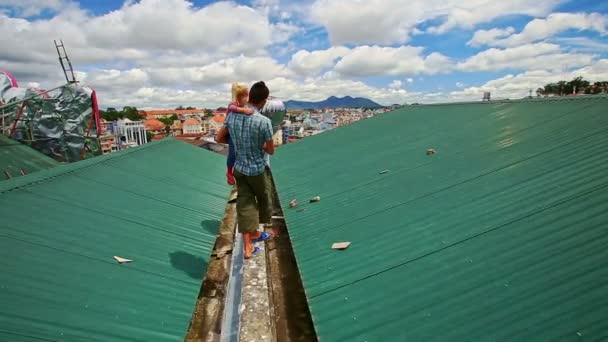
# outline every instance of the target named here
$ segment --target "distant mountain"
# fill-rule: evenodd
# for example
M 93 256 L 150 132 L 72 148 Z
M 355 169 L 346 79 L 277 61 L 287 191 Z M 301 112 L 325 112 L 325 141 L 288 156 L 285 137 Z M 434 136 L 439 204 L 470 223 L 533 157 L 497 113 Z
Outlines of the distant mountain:
M 364 98 L 359 97 L 355 98 L 348 96 L 340 98 L 332 96 L 327 99 L 322 101 L 316 102 L 297 101 L 291 100 L 285 102 L 286 108 L 291 110 L 308 109 L 337 108 L 378 108 L 383 106 L 371 100 Z

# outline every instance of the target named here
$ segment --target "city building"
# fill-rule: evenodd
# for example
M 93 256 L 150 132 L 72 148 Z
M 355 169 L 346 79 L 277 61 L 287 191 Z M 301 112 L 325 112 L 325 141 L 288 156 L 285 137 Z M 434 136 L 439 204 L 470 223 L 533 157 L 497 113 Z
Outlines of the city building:
M 202 128 L 201 123 L 199 120 L 191 118 L 192 119 L 188 119 L 183 122 L 183 134 L 199 134 L 202 132 Z
M 143 110 L 138 113 L 147 119 L 152 119 L 169 118 L 175 115 L 179 116 L 192 115 L 204 115 L 206 109 L 166 109 L 168 110 L 162 109 L 164 110 Z
M 146 129 L 146 131 L 150 132 L 154 134 L 160 134 L 165 133 L 165 129 L 166 125 L 164 123 L 157 119 L 148 119 L 144 121 L 144 125 Z
M 216 134 L 223 126 L 225 119 L 225 114 L 224 116 L 220 115 L 216 115 L 214 116 L 208 120 L 209 126 L 209 132 L 213 134 Z
M 174 120 L 173 124 L 171 126 L 171 132 L 172 136 L 177 136 L 183 134 L 183 125 L 181 121 L 179 120 Z
M 145 144 L 147 143 L 146 129 L 143 121 L 133 121 L 127 118 L 115 121 L 111 127 L 111 131 L 115 139 L 115 147 L 113 147 L 113 151 L 120 150 L 127 148 Z

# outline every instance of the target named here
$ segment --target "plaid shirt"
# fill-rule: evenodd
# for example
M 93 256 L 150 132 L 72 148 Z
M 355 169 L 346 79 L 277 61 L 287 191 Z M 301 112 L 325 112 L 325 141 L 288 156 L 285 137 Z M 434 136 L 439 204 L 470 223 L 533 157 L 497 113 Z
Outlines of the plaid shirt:
M 265 153 L 263 150 L 263 144 L 267 141 L 272 140 L 272 127 L 271 120 L 259 113 L 258 109 L 246 104 L 247 108 L 254 109 L 254 115 L 228 115 L 224 124 L 227 128 L 236 152 L 236 158 L 235 169 L 245 175 L 250 176 L 255 176 L 260 174 L 265 170 L 266 164 Z

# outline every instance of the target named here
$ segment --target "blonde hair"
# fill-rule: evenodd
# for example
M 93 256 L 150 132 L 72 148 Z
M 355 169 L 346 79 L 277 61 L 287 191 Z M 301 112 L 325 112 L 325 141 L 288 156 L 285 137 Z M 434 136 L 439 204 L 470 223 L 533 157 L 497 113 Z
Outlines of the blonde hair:
M 243 96 L 248 95 L 248 89 L 246 85 L 235 82 L 235 83 L 232 84 L 231 93 L 232 91 L 232 100 L 233 102 L 238 101 L 239 98 Z

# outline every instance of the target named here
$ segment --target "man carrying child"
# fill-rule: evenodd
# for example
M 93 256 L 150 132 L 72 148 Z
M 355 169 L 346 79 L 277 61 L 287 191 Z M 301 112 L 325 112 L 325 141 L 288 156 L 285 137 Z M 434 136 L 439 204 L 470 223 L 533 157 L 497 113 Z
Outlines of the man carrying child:
M 220 143 L 227 143 L 229 135 L 234 146 L 236 158 L 234 166 L 234 173 L 238 194 L 236 206 L 239 231 L 243 234 L 245 253 L 245 258 L 251 258 L 259 249 L 253 246 L 253 242 L 269 238 L 268 234 L 258 232 L 259 223 L 271 223 L 272 209 L 273 188 L 272 176 L 265 157 L 265 153 L 270 154 L 274 153 L 273 133 L 271 120 L 258 112 L 264 107 L 269 95 L 269 91 L 264 82 L 257 82 L 251 87 L 248 103 L 245 107 L 253 110 L 253 115 L 228 115 L 223 127 L 218 133 L 216 140 Z

